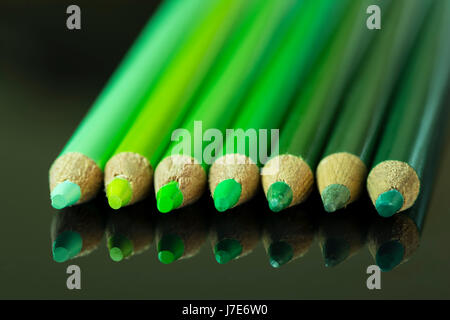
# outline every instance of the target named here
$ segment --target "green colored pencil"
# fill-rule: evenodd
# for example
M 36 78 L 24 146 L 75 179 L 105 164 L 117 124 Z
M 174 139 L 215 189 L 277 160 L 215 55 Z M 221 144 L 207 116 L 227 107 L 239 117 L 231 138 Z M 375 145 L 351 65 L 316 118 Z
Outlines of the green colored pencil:
M 96 200 L 74 207 L 64 208 L 62 212 L 54 213 L 51 224 L 52 255 L 54 261 L 61 263 L 73 258 L 87 255 L 97 248 L 100 243 L 105 231 L 106 219 L 98 200 Z
M 260 214 L 259 210 L 255 210 L 255 205 L 257 206 L 258 201 L 253 201 L 231 210 L 229 214 L 221 215 L 216 212 L 213 218 L 210 235 L 210 241 L 216 261 L 220 264 L 225 264 L 233 260 L 241 258 L 250 254 L 255 248 L 259 242 L 261 235 L 261 220 L 256 214 Z
M 347 8 L 348 1 L 333 2 L 326 0 L 307 0 L 304 9 L 300 11 L 290 32 L 283 41 L 283 45 L 279 50 L 251 90 L 242 108 L 242 112 L 234 122 L 233 128 L 243 131 L 250 129 L 256 135 L 261 129 L 266 130 L 279 128 L 297 88 L 301 85 L 325 46 L 342 12 Z M 225 211 L 250 199 L 255 193 L 259 184 L 259 167 L 262 163 L 258 159 L 257 153 L 261 154 L 261 141 L 255 141 L 248 143 L 244 139 L 232 134 L 227 136 L 222 152 L 224 155 L 217 159 L 210 169 L 209 184 L 217 211 Z M 259 145 L 259 153 L 254 147 Z M 253 148 L 255 152 L 250 152 L 250 148 Z M 239 146 L 235 143 L 237 137 Z
M 366 244 L 368 228 L 370 224 L 370 215 L 363 214 L 366 210 L 368 203 L 362 201 L 356 204 L 335 215 L 331 215 L 324 212 L 321 216 L 319 223 L 318 240 L 324 261 L 326 267 L 334 267 L 342 263 L 358 253 L 362 247 Z
M 436 124 L 436 130 L 433 130 L 433 138 L 430 142 L 430 144 L 424 164 L 424 168 L 422 180 L 422 189 L 414 205 L 400 214 L 395 214 L 389 218 L 385 218 L 379 215 L 375 215 L 370 227 L 368 237 L 368 248 L 374 258 L 376 263 L 382 271 L 390 271 L 402 263 L 408 261 L 418 248 L 421 235 L 423 231 L 428 209 L 438 170 L 437 170 L 443 148 L 445 128 L 448 123 L 448 110 L 446 110 Z M 440 17 L 435 16 L 435 21 L 430 21 L 430 26 L 440 21 Z
M 178 143 L 172 142 L 155 171 L 155 191 L 158 209 L 162 212 L 168 212 L 176 208 L 187 205 L 197 200 L 202 194 L 206 185 L 207 173 L 210 163 L 204 154 L 207 144 L 192 140 L 196 138 L 202 139 L 204 136 L 196 137 L 196 131 L 195 122 L 200 123 L 202 131 L 211 129 L 218 130 L 223 133 L 238 110 L 240 103 L 257 76 L 260 69 L 278 46 L 276 42 L 291 23 L 296 13 L 300 10 L 302 1 L 268 1 L 262 3 L 258 0 L 250 0 L 248 9 L 241 23 L 237 28 L 214 68 L 213 74 L 208 78 L 199 98 L 194 102 L 193 109 L 181 126 L 191 135 L 182 139 L 188 139 L 187 147 L 177 151 Z
M 279 154 L 268 161 L 261 172 L 262 185 L 272 212 L 278 212 L 286 208 L 303 202 L 311 192 L 314 180 L 314 173 L 339 106 L 339 102 L 347 86 L 358 67 L 375 33 L 363 27 L 367 18 L 366 9 L 372 2 L 372 0 L 365 0 L 351 5 L 336 33 L 333 37 L 330 44 L 322 56 L 294 104 L 293 110 L 289 114 L 285 124 L 281 128 L 279 144 Z M 378 3 L 384 13 L 392 1 L 385 0 Z
M 387 13 L 382 27 L 379 31 L 368 56 L 360 72 L 356 77 L 344 102 L 343 108 L 329 138 L 323 157 L 318 166 L 316 172 L 317 183 L 326 212 L 333 212 L 356 200 L 360 196 L 367 173 L 367 168 L 373 155 L 375 144 L 382 128 L 387 110 L 388 102 L 419 31 L 425 16 L 429 9 L 431 1 L 424 0 L 395 0 Z
M 146 200 L 133 206 L 126 207 L 118 214 L 110 209 L 106 229 L 106 238 L 108 251 L 111 259 L 117 262 L 130 258 L 135 255 L 143 252 L 149 248 L 153 242 L 154 238 L 154 229 L 156 223 L 153 215 L 149 214 L 148 210 L 149 204 Z
M 189 101 L 195 94 L 224 44 L 237 19 L 246 5 L 240 0 L 213 0 L 206 3 L 209 9 L 196 28 L 194 32 L 171 63 L 155 88 L 151 93 L 143 109 L 105 167 L 105 187 L 109 205 L 115 209 L 131 204 L 144 198 L 150 189 L 153 176 L 153 170 L 169 143 L 171 133 L 180 123 L 189 106 Z
M 198 17 L 202 16 L 209 6 L 201 0 L 186 1 L 182 0 L 169 0 L 164 2 L 143 30 L 141 34 L 110 79 L 90 110 L 51 167 L 49 177 L 52 205 L 56 209 L 87 201 L 95 196 L 101 186 L 105 164 L 131 125 L 134 119 L 143 106 L 148 93 L 156 83 L 168 63 L 179 49 L 184 40 L 193 30 L 197 22 Z
M 201 200 L 191 206 L 187 206 L 169 215 L 159 215 L 157 220 L 156 235 L 157 252 L 159 261 L 164 264 L 170 264 L 178 260 L 191 258 L 198 253 L 208 237 L 209 225 L 209 217 L 206 213 L 205 206 L 207 206 L 207 202 Z
M 264 221 L 263 243 L 269 258 L 270 265 L 275 268 L 278 268 L 305 255 L 311 246 L 314 240 L 316 228 L 315 224 L 313 211 L 309 207 L 308 209 L 296 207 L 288 210 L 281 215 L 275 215 L 271 213 L 266 214 Z
M 367 189 L 374 205 L 381 216 L 387 217 L 411 207 L 417 198 L 421 185 L 421 180 L 424 174 L 424 167 L 435 131 L 439 129 L 436 124 L 444 109 L 449 107 L 443 103 L 447 91 L 447 87 L 450 71 L 450 8 L 448 1 L 437 1 L 433 13 L 429 17 L 415 52 L 402 79 L 401 84 L 397 92 L 394 103 L 371 170 L 367 180 Z

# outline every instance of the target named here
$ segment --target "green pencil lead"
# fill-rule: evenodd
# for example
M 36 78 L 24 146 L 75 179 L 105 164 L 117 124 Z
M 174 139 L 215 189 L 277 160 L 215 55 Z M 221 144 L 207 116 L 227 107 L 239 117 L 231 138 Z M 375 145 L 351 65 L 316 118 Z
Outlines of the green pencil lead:
M 322 200 L 324 208 L 327 212 L 334 212 L 339 209 L 345 207 L 350 198 L 350 193 L 347 187 L 343 185 L 337 184 L 331 184 L 324 189 L 321 195 Z
M 323 245 L 322 254 L 324 258 L 326 268 L 327 267 L 332 267 L 336 266 L 345 260 L 349 255 L 350 251 L 350 247 L 347 241 L 340 239 L 336 239 L 332 238 L 326 240 L 325 244 Z
M 219 183 L 216 188 L 214 192 L 214 203 L 216 208 L 219 212 L 223 212 L 233 207 L 239 201 L 241 194 L 242 188 L 240 183 L 233 179 L 228 179 Z
M 58 236 L 53 243 L 52 249 L 53 257 L 54 261 L 59 262 L 64 262 L 74 257 L 80 253 L 82 248 L 82 240 L 81 236 L 78 232 L 72 231 L 65 231 Z
M 167 213 L 179 207 L 183 202 L 183 195 L 180 189 L 177 181 L 173 181 L 163 186 L 158 190 L 156 198 L 157 198 L 157 207 L 159 211 L 163 213 Z
M 52 206 L 56 209 L 62 209 L 66 207 L 70 206 L 78 202 L 81 197 L 81 191 L 80 187 L 76 184 L 67 180 L 61 183 L 60 183 L 52 190 L 51 194 L 51 198 Z
M 393 189 L 383 193 L 379 195 L 375 203 L 376 209 L 380 216 L 385 217 L 390 217 L 400 210 L 404 203 L 404 199 L 401 193 L 397 189 Z
M 279 181 L 272 184 L 269 188 L 267 193 L 267 197 L 270 209 L 274 212 L 278 212 L 288 207 L 291 203 L 293 198 L 293 194 L 292 190 L 289 185 L 284 182 Z
M 170 234 L 168 235 L 164 235 L 160 240 L 157 247 L 158 253 L 158 258 L 161 262 L 165 264 L 169 264 L 177 260 L 183 255 L 184 251 L 184 244 L 181 238 L 176 235 Z
M 223 239 L 216 244 L 214 248 L 214 252 L 216 260 L 219 264 L 225 264 L 239 256 L 242 252 L 242 247 L 241 243 L 237 240 L 233 239 Z
M 118 262 L 131 255 L 133 251 L 133 245 L 131 241 L 126 237 L 118 234 L 119 235 L 114 235 L 108 239 L 108 241 L 107 245 L 109 250 L 110 256 L 110 258 L 114 261 Z
M 403 245 L 399 241 L 393 240 L 382 245 L 378 250 L 376 254 L 376 263 L 382 271 L 389 271 L 396 267 L 402 262 L 405 250 Z
M 129 182 L 125 178 L 116 177 L 107 185 L 107 189 L 106 191 L 108 200 L 108 204 L 109 204 L 111 208 L 117 210 L 129 203 L 132 197 L 132 189 Z
M 279 241 L 271 244 L 268 251 L 269 255 L 269 258 L 271 266 L 275 268 L 278 268 L 285 264 L 291 260 L 293 256 L 293 250 L 292 246 L 287 243 L 283 241 Z

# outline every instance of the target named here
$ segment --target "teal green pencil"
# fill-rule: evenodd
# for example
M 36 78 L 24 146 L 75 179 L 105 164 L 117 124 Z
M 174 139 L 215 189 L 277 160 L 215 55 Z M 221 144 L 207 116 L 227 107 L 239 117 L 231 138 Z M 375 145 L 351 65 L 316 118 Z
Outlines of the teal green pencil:
M 448 1 L 436 1 L 433 13 L 429 16 L 417 47 L 411 58 L 396 95 L 389 118 L 378 148 L 373 165 L 367 180 L 367 189 L 374 205 L 381 216 L 387 217 L 411 207 L 417 198 L 421 185 L 421 180 L 425 171 L 424 166 L 432 144 L 434 132 L 440 128 L 437 124 L 442 112 L 448 105 L 442 103 L 447 92 L 447 87 L 450 71 L 450 5 Z
M 103 208 L 97 199 L 79 206 L 65 208 L 60 212 L 54 214 L 51 223 L 52 257 L 54 261 L 61 263 L 76 257 L 84 256 L 89 254 L 98 247 L 105 232 L 106 220 Z

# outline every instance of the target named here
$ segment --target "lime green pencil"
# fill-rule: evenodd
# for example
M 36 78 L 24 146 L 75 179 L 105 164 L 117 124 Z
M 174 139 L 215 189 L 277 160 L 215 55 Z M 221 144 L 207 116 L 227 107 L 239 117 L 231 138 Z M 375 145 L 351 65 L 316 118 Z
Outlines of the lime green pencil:
M 192 33 L 199 17 L 207 11 L 210 5 L 205 5 L 203 0 L 186 1 L 182 0 L 168 0 L 161 5 L 154 17 L 150 20 L 101 93 L 90 110 L 51 167 L 49 174 L 49 181 L 53 208 L 59 209 L 91 199 L 99 190 L 102 182 L 104 166 L 143 106 L 148 93 L 158 80 L 168 63 L 179 49 L 184 40 Z
M 156 222 L 155 215 L 149 213 L 149 205 L 154 204 L 143 201 L 135 205 L 127 207 L 119 214 L 109 208 L 109 211 L 105 235 L 106 235 L 107 246 L 110 257 L 113 261 L 118 262 L 124 259 L 128 259 L 135 255 L 143 252 L 149 248 L 153 242 L 154 238 L 154 233 Z
M 259 169 L 264 159 L 264 146 L 267 151 L 271 148 L 262 140 L 265 132 L 266 142 L 273 133 L 272 129 L 277 130 L 280 126 L 284 117 L 289 109 L 290 103 L 296 91 L 303 83 L 327 43 L 349 2 L 345 1 L 336 2 L 327 0 L 307 0 L 304 9 L 300 11 L 277 53 L 265 69 L 246 99 L 241 112 L 233 124 L 235 131 L 227 135 L 222 154 L 211 167 L 209 174 L 209 185 L 217 211 L 225 211 L 250 199 L 255 193 L 259 184 L 260 175 Z
M 281 35 L 285 33 L 292 22 L 296 12 L 302 8 L 302 1 L 268 1 L 263 3 L 259 0 L 249 0 L 250 8 L 235 31 L 226 48 L 222 52 L 220 61 L 214 66 L 214 71 L 203 88 L 200 96 L 194 103 L 193 108 L 180 128 L 189 134 L 182 142 L 188 145 L 181 150 L 177 149 L 180 144 L 175 141 L 171 143 L 163 159 L 158 165 L 155 171 L 155 191 L 157 199 L 157 206 L 160 212 L 167 212 L 194 202 L 201 196 L 206 186 L 207 172 L 211 163 L 212 156 L 205 153 L 209 145 L 193 139 L 203 139 L 203 130 L 218 130 L 223 133 L 238 110 L 241 102 L 250 87 L 258 76 L 261 66 L 265 64 L 277 47 L 277 42 Z M 197 131 L 201 132 L 198 138 Z
M 109 205 L 115 209 L 131 204 L 145 197 L 150 189 L 152 181 L 153 170 L 168 145 L 172 131 L 179 124 L 188 108 L 190 100 L 198 89 L 226 40 L 239 15 L 246 6 L 241 0 L 214 0 L 206 2 L 210 8 L 199 24 L 194 32 L 166 70 L 155 89 L 151 93 L 143 109 L 105 167 L 105 187 Z

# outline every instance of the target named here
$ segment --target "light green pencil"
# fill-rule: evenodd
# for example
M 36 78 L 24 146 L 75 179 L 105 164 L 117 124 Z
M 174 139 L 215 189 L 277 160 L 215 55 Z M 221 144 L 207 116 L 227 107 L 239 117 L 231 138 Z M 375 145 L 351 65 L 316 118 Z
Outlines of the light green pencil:
M 105 170 L 105 187 L 109 205 L 114 209 L 131 204 L 144 198 L 148 193 L 152 184 L 153 170 L 167 147 L 173 130 L 179 125 L 188 108 L 190 99 L 194 96 L 223 46 L 233 28 L 237 19 L 246 7 L 246 3 L 239 0 L 212 0 L 206 2 L 210 9 L 200 22 L 193 34 L 172 62 L 148 99 L 145 106 L 137 118 L 127 134 L 106 165 Z
M 206 83 L 199 98 L 195 102 L 192 110 L 182 125 L 183 133 L 182 142 L 173 141 L 155 171 L 155 191 L 157 198 L 157 206 L 160 212 L 168 212 L 174 209 L 193 203 L 201 196 L 206 186 L 207 172 L 214 156 L 207 153 L 210 144 L 200 141 L 208 131 L 215 130 L 223 133 L 239 109 L 241 102 L 259 74 L 262 66 L 268 61 L 277 47 L 280 36 L 286 32 L 295 17 L 295 13 L 302 9 L 302 1 L 293 0 L 260 2 L 260 0 L 250 0 L 250 8 L 234 33 L 226 48 L 222 53 L 220 61 L 216 64 L 213 74 Z M 179 145 L 183 147 L 180 151 Z
M 49 177 L 52 205 L 55 209 L 61 209 L 68 206 L 90 200 L 99 190 L 102 182 L 104 166 L 124 136 L 144 104 L 149 92 L 158 81 L 159 77 L 185 40 L 194 31 L 198 19 L 208 11 L 210 4 L 205 4 L 203 0 L 168 0 L 163 3 L 155 15 L 148 23 L 87 114 L 58 157 L 50 168 Z

